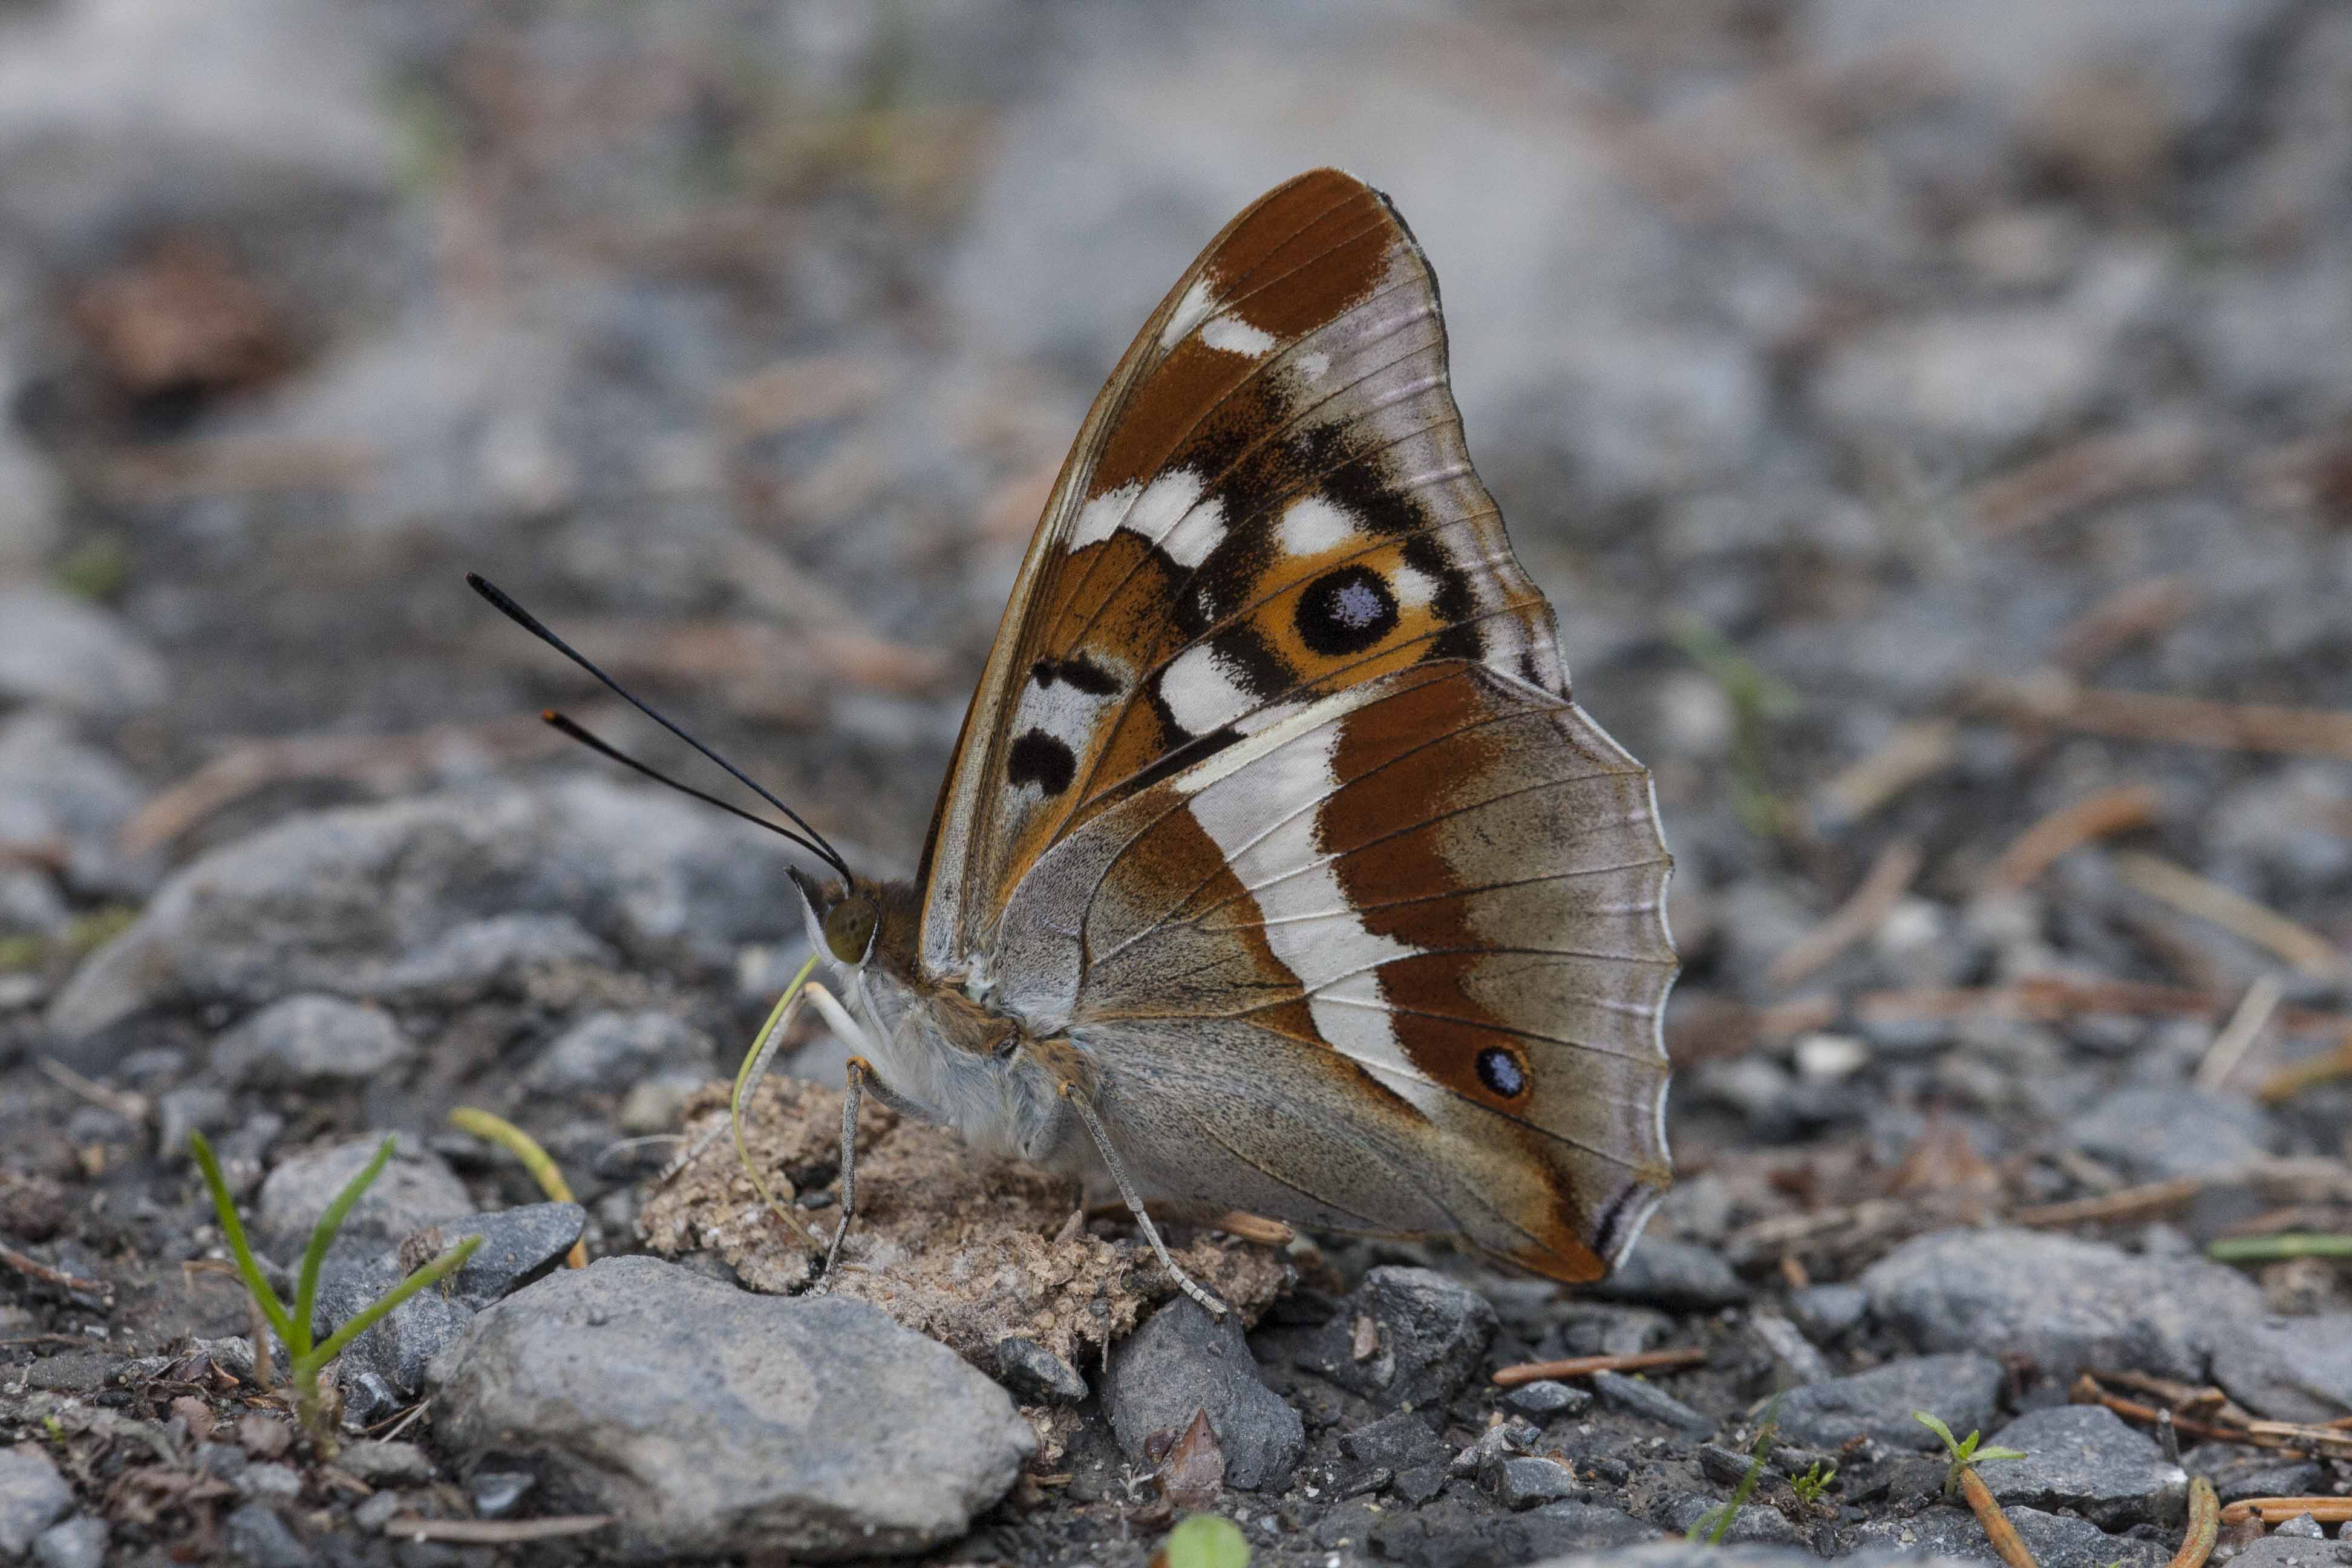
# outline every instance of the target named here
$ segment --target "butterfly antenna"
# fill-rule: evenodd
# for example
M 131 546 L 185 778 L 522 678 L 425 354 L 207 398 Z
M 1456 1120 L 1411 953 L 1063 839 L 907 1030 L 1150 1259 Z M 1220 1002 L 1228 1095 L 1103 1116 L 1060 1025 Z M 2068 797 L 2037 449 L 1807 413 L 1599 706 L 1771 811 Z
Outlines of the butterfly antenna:
M 853 875 L 846 861 L 804 818 L 722 756 L 622 686 L 617 680 L 558 636 L 500 589 L 478 574 L 468 573 L 466 581 L 476 592 L 511 620 L 576 663 L 613 692 L 682 740 L 779 811 L 807 836 L 803 838 L 669 778 L 625 755 L 560 715 L 550 714 L 547 721 L 573 739 L 646 775 L 782 834 L 819 856 L 846 879 Z
M 649 779 L 784 837 L 830 863 L 835 859 L 827 848 L 795 832 L 667 774 L 610 744 L 560 711 L 549 709 L 541 714 L 543 722 L 578 743 Z

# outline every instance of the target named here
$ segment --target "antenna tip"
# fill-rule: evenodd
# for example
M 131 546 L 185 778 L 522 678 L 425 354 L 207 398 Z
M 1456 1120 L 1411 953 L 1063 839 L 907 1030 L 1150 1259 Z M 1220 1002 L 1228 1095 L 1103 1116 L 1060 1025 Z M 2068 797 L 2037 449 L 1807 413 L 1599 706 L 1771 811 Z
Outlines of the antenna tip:
M 540 716 L 542 721 L 551 725 L 555 725 L 561 723 L 563 716 L 553 708 L 543 709 Z

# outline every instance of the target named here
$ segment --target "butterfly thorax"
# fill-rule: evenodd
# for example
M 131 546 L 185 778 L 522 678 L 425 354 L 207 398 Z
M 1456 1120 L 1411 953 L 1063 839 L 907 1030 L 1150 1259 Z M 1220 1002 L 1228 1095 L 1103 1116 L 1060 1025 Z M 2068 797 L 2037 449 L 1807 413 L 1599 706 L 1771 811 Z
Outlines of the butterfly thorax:
M 962 975 L 931 978 L 921 973 L 916 952 L 917 901 L 910 885 L 866 884 L 855 890 L 874 898 L 881 913 L 870 950 L 845 977 L 855 1005 L 871 1031 L 868 1044 L 885 1098 L 897 1108 L 928 1121 L 955 1127 L 968 1142 L 991 1152 L 1059 1165 L 1084 1142 L 1060 1096 L 1060 1069 L 1077 1066 L 1067 1042 L 1034 1037 L 1020 1019 L 972 996 Z

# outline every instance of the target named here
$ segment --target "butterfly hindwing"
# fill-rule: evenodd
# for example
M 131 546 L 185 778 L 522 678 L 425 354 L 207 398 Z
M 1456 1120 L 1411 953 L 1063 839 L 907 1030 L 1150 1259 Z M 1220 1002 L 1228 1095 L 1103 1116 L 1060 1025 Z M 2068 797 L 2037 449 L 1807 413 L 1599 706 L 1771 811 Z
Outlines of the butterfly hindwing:
M 1668 1178 L 1660 1115 L 1667 1070 L 1656 1023 L 1675 964 L 1662 910 L 1668 868 L 1645 772 L 1561 697 L 1467 661 L 1434 661 L 1362 682 L 1129 798 L 1055 846 L 1005 916 L 1029 975 L 1073 972 L 1048 953 L 1050 931 L 1077 935 L 1085 958 L 1075 991 L 1022 995 L 1024 1008 L 1066 1017 L 1069 1035 L 1103 1070 L 1105 1118 L 1129 1163 L 1161 1191 L 1230 1204 L 1254 1199 L 1267 1212 L 1329 1229 L 1463 1235 L 1486 1251 L 1562 1279 L 1595 1278 L 1628 1242 Z
M 1299 177 L 1256 202 L 1214 240 L 1153 314 L 1096 403 L 1048 506 L 961 739 L 926 858 L 922 961 L 932 975 L 955 975 L 990 944 L 996 911 L 1049 845 L 1129 795 L 1343 687 L 1433 658 L 1479 660 L 1564 696 L 1549 609 L 1513 561 L 1492 501 L 1472 470 L 1446 379 L 1446 345 L 1431 269 L 1384 197 L 1348 175 L 1326 169 Z

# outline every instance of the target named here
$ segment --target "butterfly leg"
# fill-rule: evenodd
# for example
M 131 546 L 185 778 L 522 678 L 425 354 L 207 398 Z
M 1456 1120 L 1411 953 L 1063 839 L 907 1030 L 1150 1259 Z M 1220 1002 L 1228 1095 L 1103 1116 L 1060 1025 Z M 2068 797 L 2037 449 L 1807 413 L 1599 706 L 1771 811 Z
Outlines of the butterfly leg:
M 1228 1310 L 1174 1261 L 1091 1104 L 1076 1085 L 1064 1080 L 1059 1090 L 1085 1124 L 1128 1206 L 1161 1265 L 1186 1295 L 1218 1318 Z

